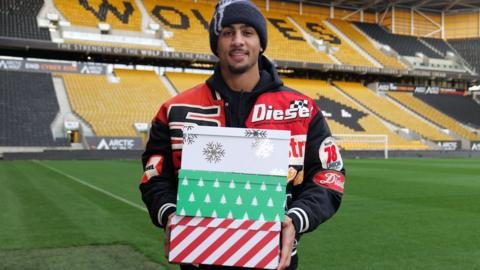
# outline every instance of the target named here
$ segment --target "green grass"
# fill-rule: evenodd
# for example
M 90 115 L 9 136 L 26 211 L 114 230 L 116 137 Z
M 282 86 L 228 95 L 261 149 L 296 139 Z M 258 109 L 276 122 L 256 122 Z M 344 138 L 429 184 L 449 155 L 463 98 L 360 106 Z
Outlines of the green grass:
M 346 160 L 347 180 L 344 199 L 340 210 L 333 219 L 320 226 L 317 230 L 304 236 L 299 247 L 301 269 L 480 269 L 480 159 L 443 160 L 439 159 L 392 159 L 388 160 Z M 168 265 L 163 257 L 163 231 L 154 227 L 142 207 L 138 185 L 141 173 L 141 164 L 134 161 L 0 161 L 0 269 L 166 269 L 178 269 Z

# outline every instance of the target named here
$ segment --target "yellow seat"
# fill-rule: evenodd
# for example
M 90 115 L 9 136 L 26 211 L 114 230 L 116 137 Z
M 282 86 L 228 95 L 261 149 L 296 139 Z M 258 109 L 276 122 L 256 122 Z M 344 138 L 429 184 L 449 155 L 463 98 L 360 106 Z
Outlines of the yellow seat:
M 364 117 L 360 118 L 358 122 L 365 131 L 356 131 L 332 119 L 327 118 L 328 124 L 333 134 L 371 135 L 383 134 L 388 135 L 388 145 L 389 149 L 402 150 L 417 150 L 428 149 L 429 147 L 416 140 L 408 140 L 391 131 L 379 120 L 374 116 L 348 99 L 332 86 L 325 81 L 321 80 L 293 79 L 291 78 L 283 78 L 285 84 L 298 90 L 310 97 L 316 100 L 323 97 L 339 103 L 346 107 L 349 107 L 367 114 Z M 383 143 L 373 143 L 345 142 L 340 144 L 341 147 L 348 150 L 359 150 L 363 149 L 368 150 L 374 150 L 383 149 L 384 147 Z
M 298 23 L 302 26 L 301 27 L 314 37 L 323 41 L 329 44 L 338 50 L 332 54 L 344 64 L 355 66 L 376 67 L 368 59 L 363 56 L 351 46 L 347 43 L 345 39 L 337 35 L 320 19 L 312 16 L 308 16 L 292 15 L 291 17 Z
M 398 61 L 395 57 L 388 56 L 384 54 L 374 46 L 368 38 L 351 24 L 350 22 L 336 19 L 330 19 L 329 22 L 333 24 L 336 28 L 343 32 L 346 35 L 360 47 L 374 58 L 384 66 L 390 68 L 403 70 L 406 67 Z
M 338 87 L 348 95 L 373 111 L 377 113 L 384 119 L 400 127 L 410 129 L 426 139 L 434 141 L 445 141 L 454 140 L 454 138 L 443 133 L 433 126 L 419 119 L 414 115 L 405 111 L 400 107 L 387 99 L 378 95 L 378 94 L 359 83 L 353 82 L 334 82 Z
M 110 83 L 106 76 L 100 75 L 56 74 L 63 78 L 72 108 L 76 113 L 89 123 L 97 136 L 137 136 L 136 132 L 133 126 L 135 122 L 146 123 L 150 123 L 162 103 L 166 100 L 171 97 L 171 95 L 156 74 L 152 71 L 124 70 L 115 70 L 115 73 L 120 80 L 120 83 Z
M 411 93 L 393 92 L 389 92 L 388 95 L 398 101 L 405 105 L 405 106 L 421 115 L 427 119 L 437 124 L 454 132 L 460 136 L 469 140 L 480 141 L 480 136 L 471 132 L 467 129 L 460 125 L 457 121 L 420 100 L 414 97 Z
M 268 45 L 265 55 L 275 60 L 306 62 L 317 63 L 334 64 L 334 62 L 325 52 L 317 51 L 305 41 L 302 34 L 293 23 L 289 21 L 286 15 L 282 13 L 271 11 L 262 11 L 267 20 L 267 26 L 269 38 Z M 275 24 L 283 28 L 288 28 L 288 37 L 273 25 Z
M 65 0 L 54 0 L 53 2 L 62 15 L 75 26 L 92 27 L 96 28 L 99 22 L 105 22 L 111 25 L 112 29 L 117 30 L 141 31 L 141 24 L 142 16 L 140 10 L 137 5 L 135 0 L 110 0 L 106 2 L 102 0 L 77 1 Z
M 167 72 L 165 75 L 168 79 L 173 85 L 176 88 L 177 92 L 182 92 L 191 88 L 199 84 L 203 83 L 208 79 L 210 75 L 205 74 L 187 73 Z
M 164 39 L 167 44 L 176 51 L 183 52 L 199 53 L 208 54 L 212 54 L 209 44 L 209 39 L 208 24 L 213 13 L 215 6 L 210 4 L 196 3 L 192 1 L 179 0 L 173 1 L 143 0 L 145 7 L 155 21 L 165 29 L 173 33 L 173 36 Z M 167 8 L 159 9 L 160 5 Z

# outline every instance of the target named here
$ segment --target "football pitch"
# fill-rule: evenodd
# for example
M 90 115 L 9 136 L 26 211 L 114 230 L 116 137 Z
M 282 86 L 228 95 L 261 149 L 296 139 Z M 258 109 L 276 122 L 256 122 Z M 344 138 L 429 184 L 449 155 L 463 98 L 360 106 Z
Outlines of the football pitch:
M 480 159 L 394 159 L 386 160 L 372 159 L 368 160 L 346 160 L 347 178 L 343 203 L 338 213 L 314 232 L 304 235 L 299 247 L 300 269 L 480 269 Z M 163 254 L 163 231 L 154 227 L 151 223 L 141 200 L 138 186 L 142 172 L 140 161 L 0 161 L 0 269 L 178 269 L 167 264 Z

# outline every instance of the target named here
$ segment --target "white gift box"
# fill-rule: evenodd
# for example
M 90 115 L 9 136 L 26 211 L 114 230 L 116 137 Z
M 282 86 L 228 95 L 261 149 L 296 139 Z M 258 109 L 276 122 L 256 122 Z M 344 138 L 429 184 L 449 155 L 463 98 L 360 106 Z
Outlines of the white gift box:
M 213 171 L 271 175 L 286 176 L 287 174 L 289 162 L 289 155 L 290 131 L 280 130 L 249 129 L 243 128 L 210 127 L 206 126 L 186 126 L 183 130 L 183 144 L 181 168 L 187 170 L 196 170 Z

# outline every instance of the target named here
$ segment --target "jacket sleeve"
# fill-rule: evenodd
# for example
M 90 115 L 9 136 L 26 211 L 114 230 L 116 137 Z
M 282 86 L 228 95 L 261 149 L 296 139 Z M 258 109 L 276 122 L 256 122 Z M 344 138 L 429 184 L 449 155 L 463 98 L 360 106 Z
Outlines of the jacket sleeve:
M 177 182 L 175 175 L 172 157 L 171 137 L 166 116 L 166 109 L 162 106 L 157 116 L 153 119 L 148 140 L 145 151 L 142 156 L 142 160 L 144 171 L 140 185 L 140 189 L 143 201 L 147 207 L 152 221 L 156 226 L 163 227 L 166 225 L 168 216 L 176 210 L 176 204 Z
M 340 205 L 342 197 L 345 172 L 339 150 L 332 137 L 328 126 L 321 112 L 315 105 L 313 119 L 309 124 L 305 149 L 304 172 L 304 179 L 302 184 L 293 187 L 292 194 L 292 202 L 287 214 L 293 221 L 297 233 L 310 232 L 334 215 L 338 209 Z

